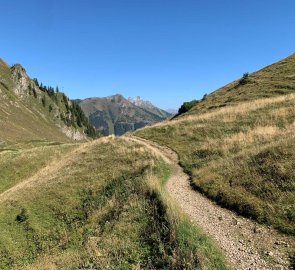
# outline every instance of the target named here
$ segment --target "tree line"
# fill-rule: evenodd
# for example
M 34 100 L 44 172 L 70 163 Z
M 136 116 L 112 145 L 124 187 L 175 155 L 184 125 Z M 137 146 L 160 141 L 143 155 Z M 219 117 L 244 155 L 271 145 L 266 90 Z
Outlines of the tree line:
M 43 85 L 43 84 L 38 82 L 38 81 L 35 77 L 33 80 L 36 85 L 41 91 L 46 94 L 41 98 L 42 106 L 46 107 L 48 103 L 46 97 L 47 95 L 61 110 L 61 103 L 64 107 L 64 111 L 60 111 L 60 119 L 68 126 L 72 126 L 76 128 L 81 127 L 79 128 L 84 128 L 84 132 L 90 137 L 95 138 L 100 135 L 94 127 L 90 123 L 88 119 L 82 110 L 78 103 L 70 101 L 68 97 L 62 92 L 61 93 L 58 86 L 55 87 Z M 29 85 L 30 90 L 33 94 L 35 98 L 37 98 L 37 94 L 34 88 Z M 48 107 L 49 112 L 53 112 L 53 107 L 50 103 Z

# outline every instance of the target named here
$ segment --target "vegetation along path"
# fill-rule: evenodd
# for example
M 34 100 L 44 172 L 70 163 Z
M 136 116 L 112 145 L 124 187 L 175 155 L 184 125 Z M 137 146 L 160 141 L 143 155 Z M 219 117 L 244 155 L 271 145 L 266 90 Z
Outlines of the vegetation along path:
M 130 137 L 130 140 L 136 141 L 143 144 L 157 154 L 162 156 L 165 161 L 170 163 L 172 170 L 171 177 L 168 182 L 166 187 L 168 192 L 185 213 L 189 216 L 192 222 L 203 229 L 207 234 L 213 238 L 223 251 L 226 257 L 234 269 L 291 269 L 288 251 L 291 247 L 291 239 L 286 236 L 281 235 L 271 228 L 258 224 L 248 219 L 241 217 L 230 211 L 219 206 L 198 192 L 194 191 L 190 185 L 189 178 L 178 164 L 178 159 L 177 154 L 168 148 L 160 146 L 150 141 L 137 137 Z

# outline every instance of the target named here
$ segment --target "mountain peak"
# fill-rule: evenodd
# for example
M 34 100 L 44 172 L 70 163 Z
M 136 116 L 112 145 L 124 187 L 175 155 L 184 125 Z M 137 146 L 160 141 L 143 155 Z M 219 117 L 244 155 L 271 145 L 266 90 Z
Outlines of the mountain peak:
M 142 97 L 138 96 L 134 98 L 129 97 L 128 100 L 130 102 L 139 107 L 146 108 L 151 108 L 155 106 L 149 101 L 141 99 L 141 98 Z
M 135 99 L 130 98 L 126 99 L 123 95 L 119 94 L 114 95 L 102 98 L 95 98 L 82 100 L 79 104 L 84 112 L 88 117 L 90 121 L 97 129 L 102 131 L 107 134 L 112 134 L 121 135 L 126 132 L 140 128 L 157 122 L 162 121 L 170 116 L 170 114 L 152 105 L 151 102 L 142 100 L 138 95 Z
M 20 76 L 27 77 L 28 77 L 28 76 L 24 67 L 20 64 L 15 64 L 11 67 L 10 68 L 12 72 L 12 73 L 16 74 L 20 74 Z
M 121 94 L 117 94 L 110 96 L 109 96 L 105 98 L 113 102 L 120 103 L 123 101 L 126 101 L 125 97 Z
M 122 94 L 118 93 L 115 94 L 107 97 L 112 98 L 124 98 L 124 96 Z
M 148 111 L 153 114 L 160 115 L 164 118 L 171 116 L 171 114 L 166 111 L 163 110 L 158 108 L 151 103 L 150 101 L 141 99 L 141 98 L 142 97 L 138 96 L 134 98 L 129 97 L 128 100 L 128 101 L 132 103 L 136 106 L 141 108 L 147 111 Z

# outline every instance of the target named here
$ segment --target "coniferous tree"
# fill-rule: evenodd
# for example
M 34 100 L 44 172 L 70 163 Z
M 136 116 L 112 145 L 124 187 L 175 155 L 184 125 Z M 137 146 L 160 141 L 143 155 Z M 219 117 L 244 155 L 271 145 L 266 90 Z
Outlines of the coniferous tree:
M 203 96 L 202 101 L 203 101 L 207 98 L 207 94 L 206 92 Z
M 42 102 L 43 107 L 47 106 L 46 105 L 46 100 L 44 95 L 41 100 Z
M 68 97 L 64 93 L 60 93 L 62 94 L 61 100 L 64 104 L 65 108 L 65 112 L 60 112 L 59 118 L 68 126 L 71 126 L 75 128 L 84 128 L 84 133 L 93 138 L 97 137 L 99 134 L 94 127 L 90 124 L 88 119 L 85 115 L 78 103 L 73 102 L 69 102 Z M 58 94 L 60 90 L 57 85 L 55 89 L 50 86 L 46 86 L 41 83 L 39 84 L 38 80 L 34 79 L 35 84 L 39 87 L 40 90 L 44 92 L 44 94 L 41 100 L 44 107 L 46 107 L 46 95 L 53 101 L 58 105 Z M 35 98 L 37 98 L 36 90 L 32 87 L 32 92 Z M 49 104 L 48 108 L 50 113 L 53 109 L 53 105 Z
M 37 94 L 35 89 L 33 87 L 32 91 L 35 98 L 37 98 Z
M 38 87 L 39 87 L 39 83 L 37 79 L 38 78 L 34 78 L 33 80 Z

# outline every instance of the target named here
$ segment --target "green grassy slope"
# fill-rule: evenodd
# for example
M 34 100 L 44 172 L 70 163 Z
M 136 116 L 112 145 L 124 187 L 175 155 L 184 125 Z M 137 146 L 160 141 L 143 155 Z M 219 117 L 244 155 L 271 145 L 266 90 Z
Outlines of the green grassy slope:
M 12 188 L 8 197 L 0 193 L 0 269 L 177 269 L 227 269 L 221 254 L 206 237 L 191 226 L 187 220 L 176 214 L 165 198 L 165 193 L 159 183 L 164 183 L 169 175 L 169 169 L 165 163 L 154 156 L 142 146 L 122 139 L 101 139 L 84 145 L 46 145 L 34 144 L 33 148 L 25 145 L 21 145 L 15 159 L 11 157 L 8 148 L 0 154 L 0 161 L 11 160 L 14 167 L 19 166 L 19 176 L 15 176 L 14 183 L 20 183 Z M 28 176 L 33 174 L 42 162 L 25 162 L 25 155 L 28 160 L 43 159 L 44 152 L 40 151 L 40 146 L 51 158 L 51 162 L 28 181 Z M 8 173 L 1 172 L 0 177 Z M 150 184 L 153 180 L 157 183 Z
M 51 96 L 36 85 L 27 75 L 24 69 L 19 65 L 9 67 L 2 59 L 0 62 L 0 142 L 10 142 L 36 140 L 54 140 L 66 142 L 75 139 L 85 139 L 86 135 L 83 133 L 85 126 L 81 125 L 81 128 L 77 124 L 77 119 L 73 116 L 72 105 L 62 93 L 55 93 Z
M 78 146 L 75 144 L 65 144 L 54 142 L 33 141 L 29 143 L 20 143 L 11 145 L 4 145 L 0 146 L 0 193 L 12 187 L 23 180 L 31 176 L 43 167 L 44 167 L 48 164 L 53 160 L 62 158 L 63 155 Z
M 295 95 L 289 93 L 294 91 L 295 65 L 295 55 L 292 56 L 253 74 L 248 77 L 250 81 L 244 85 L 234 89 L 228 86 L 208 96 L 205 101 L 200 103 L 187 113 L 171 121 L 137 131 L 136 135 L 149 139 L 170 147 L 179 154 L 182 165 L 191 176 L 193 185 L 199 190 L 222 205 L 234 210 L 243 215 L 271 225 L 286 233 L 295 234 L 295 184 L 294 180 L 295 162 L 295 142 L 294 138 L 295 124 Z M 230 106 L 222 107 L 225 101 L 231 99 Z M 249 98 L 250 102 L 242 101 Z M 259 99 L 265 96 L 269 98 Z

